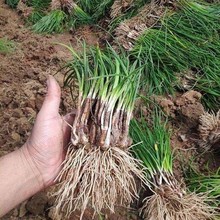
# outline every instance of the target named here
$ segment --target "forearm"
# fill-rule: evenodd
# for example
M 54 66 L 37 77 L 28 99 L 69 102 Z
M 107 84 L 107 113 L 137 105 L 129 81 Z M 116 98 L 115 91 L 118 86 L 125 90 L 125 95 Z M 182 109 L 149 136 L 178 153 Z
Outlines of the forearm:
M 36 193 L 44 188 L 43 180 L 42 179 L 41 174 L 36 168 L 32 160 L 31 160 L 25 147 L 23 147 L 18 150 L 11 153 L 1 158 L 0 159 L 0 214 L 0 218 L 2 216 L 22 202 L 24 201 Z

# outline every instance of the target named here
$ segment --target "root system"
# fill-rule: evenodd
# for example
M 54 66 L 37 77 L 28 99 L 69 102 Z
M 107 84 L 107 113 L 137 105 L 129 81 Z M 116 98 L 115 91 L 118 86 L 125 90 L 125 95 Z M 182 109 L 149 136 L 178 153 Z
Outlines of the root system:
M 199 150 L 207 151 L 213 149 L 215 149 L 215 145 L 220 144 L 220 111 L 219 111 L 215 114 L 211 114 L 207 112 L 203 114 L 200 118 L 199 133 L 200 134 L 199 145 L 201 149 Z
M 81 210 L 81 219 L 86 208 L 90 205 L 96 213 L 100 213 L 103 208 L 110 209 L 113 213 L 114 211 L 115 204 L 120 205 L 129 205 L 133 200 L 133 199 L 138 197 L 134 174 L 138 176 L 142 175 L 137 162 L 127 151 L 124 151 L 116 147 L 109 148 L 108 150 L 104 151 L 99 148 L 90 148 L 88 149 L 85 147 L 77 149 L 72 146 L 68 149 L 66 158 L 63 164 L 64 166 L 61 173 L 59 174 L 58 179 L 61 182 L 59 191 L 57 193 L 57 214 L 64 211 L 68 217 L 73 211 L 77 209 Z
M 150 220 L 205 220 L 214 219 L 214 209 L 204 202 L 207 200 L 206 195 L 191 193 L 186 193 L 182 190 L 178 192 L 175 191 L 171 188 L 165 185 L 161 185 L 157 190 L 155 194 L 147 198 L 143 207 L 142 211 L 145 219 Z

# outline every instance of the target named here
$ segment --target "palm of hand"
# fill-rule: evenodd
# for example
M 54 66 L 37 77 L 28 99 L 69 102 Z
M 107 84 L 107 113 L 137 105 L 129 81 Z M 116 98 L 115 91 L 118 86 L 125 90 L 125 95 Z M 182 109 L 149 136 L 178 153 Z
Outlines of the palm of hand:
M 49 78 L 47 97 L 46 97 L 42 107 L 37 117 L 34 127 L 30 136 L 26 143 L 26 147 L 30 157 L 33 161 L 36 167 L 41 174 L 45 185 L 47 186 L 53 183 L 53 182 L 60 170 L 62 162 L 65 156 L 64 147 L 68 145 L 70 134 L 70 126 L 65 122 L 71 123 L 72 119 L 71 115 L 67 115 L 63 119 L 58 112 L 59 111 L 60 97 L 60 89 L 54 78 Z

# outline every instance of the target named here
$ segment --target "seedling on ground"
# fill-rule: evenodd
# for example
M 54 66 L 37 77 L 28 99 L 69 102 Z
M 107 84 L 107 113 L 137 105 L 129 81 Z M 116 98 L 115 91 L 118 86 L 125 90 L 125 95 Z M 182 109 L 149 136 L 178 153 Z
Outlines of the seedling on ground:
M 141 118 L 140 121 L 134 120 L 131 124 L 131 136 L 136 146 L 132 148 L 136 157 L 141 160 L 146 169 L 146 179 L 151 179 L 151 183 L 148 187 L 152 190 L 153 195 L 149 196 L 144 200 L 144 204 L 142 210 L 143 217 L 147 220 L 162 220 L 166 219 L 173 220 L 193 220 L 198 219 L 205 220 L 215 218 L 214 209 L 206 203 L 207 199 L 206 195 L 198 195 L 193 192 L 188 192 L 184 184 L 176 179 L 173 172 L 173 156 L 170 144 L 170 133 L 169 133 L 165 123 L 162 122 L 162 117 L 157 111 L 153 117 L 153 126 L 149 127 Z

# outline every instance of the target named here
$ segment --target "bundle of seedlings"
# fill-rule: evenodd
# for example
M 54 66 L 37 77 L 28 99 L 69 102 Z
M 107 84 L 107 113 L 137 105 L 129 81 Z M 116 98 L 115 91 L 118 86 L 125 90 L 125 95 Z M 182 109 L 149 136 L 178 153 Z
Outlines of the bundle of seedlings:
M 189 1 L 185 0 L 181 0 L 178 5 L 180 9 L 170 16 L 168 16 L 163 22 L 162 20 L 164 26 L 171 31 L 178 37 L 183 37 L 196 43 L 197 44 L 205 44 L 209 42 L 219 38 L 218 31 L 220 28 L 219 20 L 220 18 L 220 5 L 212 4 L 205 3 L 201 1 L 191 0 Z
M 128 206 L 138 195 L 134 177 L 143 178 L 142 172 L 139 168 L 137 160 L 132 157 L 129 152 L 129 148 L 132 143 L 129 133 L 129 127 L 135 100 L 139 85 L 140 71 L 137 67 L 137 62 L 132 64 L 127 56 L 123 53 L 119 56 L 109 45 L 103 52 L 99 47 L 87 49 L 85 44 L 81 53 L 77 53 L 70 47 L 74 59 L 66 65 L 67 71 L 65 77 L 65 83 L 71 88 L 75 87 L 75 79 L 78 81 L 79 91 L 77 112 L 72 127 L 71 143 L 67 151 L 66 157 L 63 163 L 63 167 L 57 179 L 60 183 L 59 189 L 56 194 L 56 215 L 63 212 L 68 216 L 76 209 L 81 210 L 81 219 L 86 208 L 89 207 L 93 209 L 95 213 L 100 213 L 104 207 L 113 213 L 116 205 Z
M 25 11 L 22 11 L 23 14 L 26 21 L 29 25 L 32 25 L 38 22 L 41 18 L 45 16 L 48 11 L 48 10 L 50 6 L 51 0 L 27 0 L 22 3 L 22 1 L 20 1 L 18 6 L 18 10 L 25 10 L 29 11 L 29 13 L 25 13 Z M 26 7 L 28 9 L 25 9 L 25 5 Z M 21 8 L 22 7 L 24 8 Z
M 199 132 L 199 138 L 198 142 L 200 149 L 200 150 L 204 151 L 215 150 L 219 150 L 220 142 L 220 109 L 216 114 L 212 113 L 205 112 L 200 118 L 200 122 L 198 130 Z
M 13 51 L 15 46 L 13 42 L 8 40 L 5 38 L 0 38 L 0 54 L 5 54 Z
M 100 20 L 104 18 L 107 18 L 111 7 L 114 1 L 115 0 L 95 0 L 91 1 L 85 0 L 78 0 L 79 4 L 86 12 L 90 14 L 90 15 L 96 23 Z
M 195 45 L 192 44 L 184 39 L 179 38 L 163 29 L 159 29 L 151 28 L 144 32 L 138 39 L 135 44 L 135 46 L 130 53 L 134 60 L 138 59 L 143 67 L 143 79 L 144 85 L 148 92 L 157 94 L 172 93 L 174 92 L 176 81 L 176 75 L 184 70 L 189 69 L 191 64 L 189 63 L 190 55 L 190 50 L 194 50 Z M 196 46 L 195 50 L 198 48 Z
M 152 27 L 157 24 L 158 21 L 164 16 L 166 11 L 166 7 L 158 4 L 153 1 L 153 2 L 147 4 L 141 8 L 137 15 L 120 23 L 118 27 L 116 28 L 115 33 L 115 43 L 122 46 L 124 49 L 128 50 L 132 50 L 136 41 L 147 29 Z
M 32 28 L 35 32 L 42 33 L 57 33 L 61 32 L 65 29 L 70 27 L 75 28 L 80 25 L 87 24 L 89 24 L 93 22 L 91 16 L 90 16 L 79 7 L 76 3 L 71 0 L 52 0 L 50 8 L 51 10 L 49 13 L 44 16 L 34 24 Z
M 174 158 L 170 144 L 170 133 L 162 119 L 161 112 L 155 111 L 153 118 L 153 124 L 150 128 L 145 121 L 141 119 L 139 120 L 132 120 L 130 128 L 130 133 L 135 145 L 133 149 L 135 157 L 141 160 L 146 169 L 146 178 L 151 180 L 150 188 L 153 195 L 149 195 L 143 202 L 145 202 L 141 211 L 145 220 L 199 220 L 213 219 L 215 215 L 213 207 L 209 206 L 205 201 L 207 201 L 207 194 L 199 194 L 188 192 L 183 180 L 177 180 L 173 172 L 173 162 Z
M 192 68 L 198 72 L 193 83 L 192 87 L 200 91 L 204 96 L 204 103 L 209 107 L 213 107 L 214 103 L 216 103 L 215 109 L 220 102 L 219 97 L 220 85 L 219 81 L 220 77 L 219 70 L 219 61 L 217 57 L 219 56 L 218 44 L 219 40 L 218 32 L 219 28 L 219 5 L 204 5 L 194 1 L 179 1 L 177 5 L 179 9 L 172 13 L 168 13 L 152 28 L 145 30 L 137 40 L 135 38 L 135 45 L 130 53 L 134 56 L 134 60 L 139 59 L 142 66 L 146 66 L 143 69 L 143 74 L 147 88 L 152 88 L 153 92 L 159 94 L 163 94 L 168 92 L 172 92 L 177 84 L 176 78 L 179 74 Z M 131 44 L 128 40 L 127 44 Z

